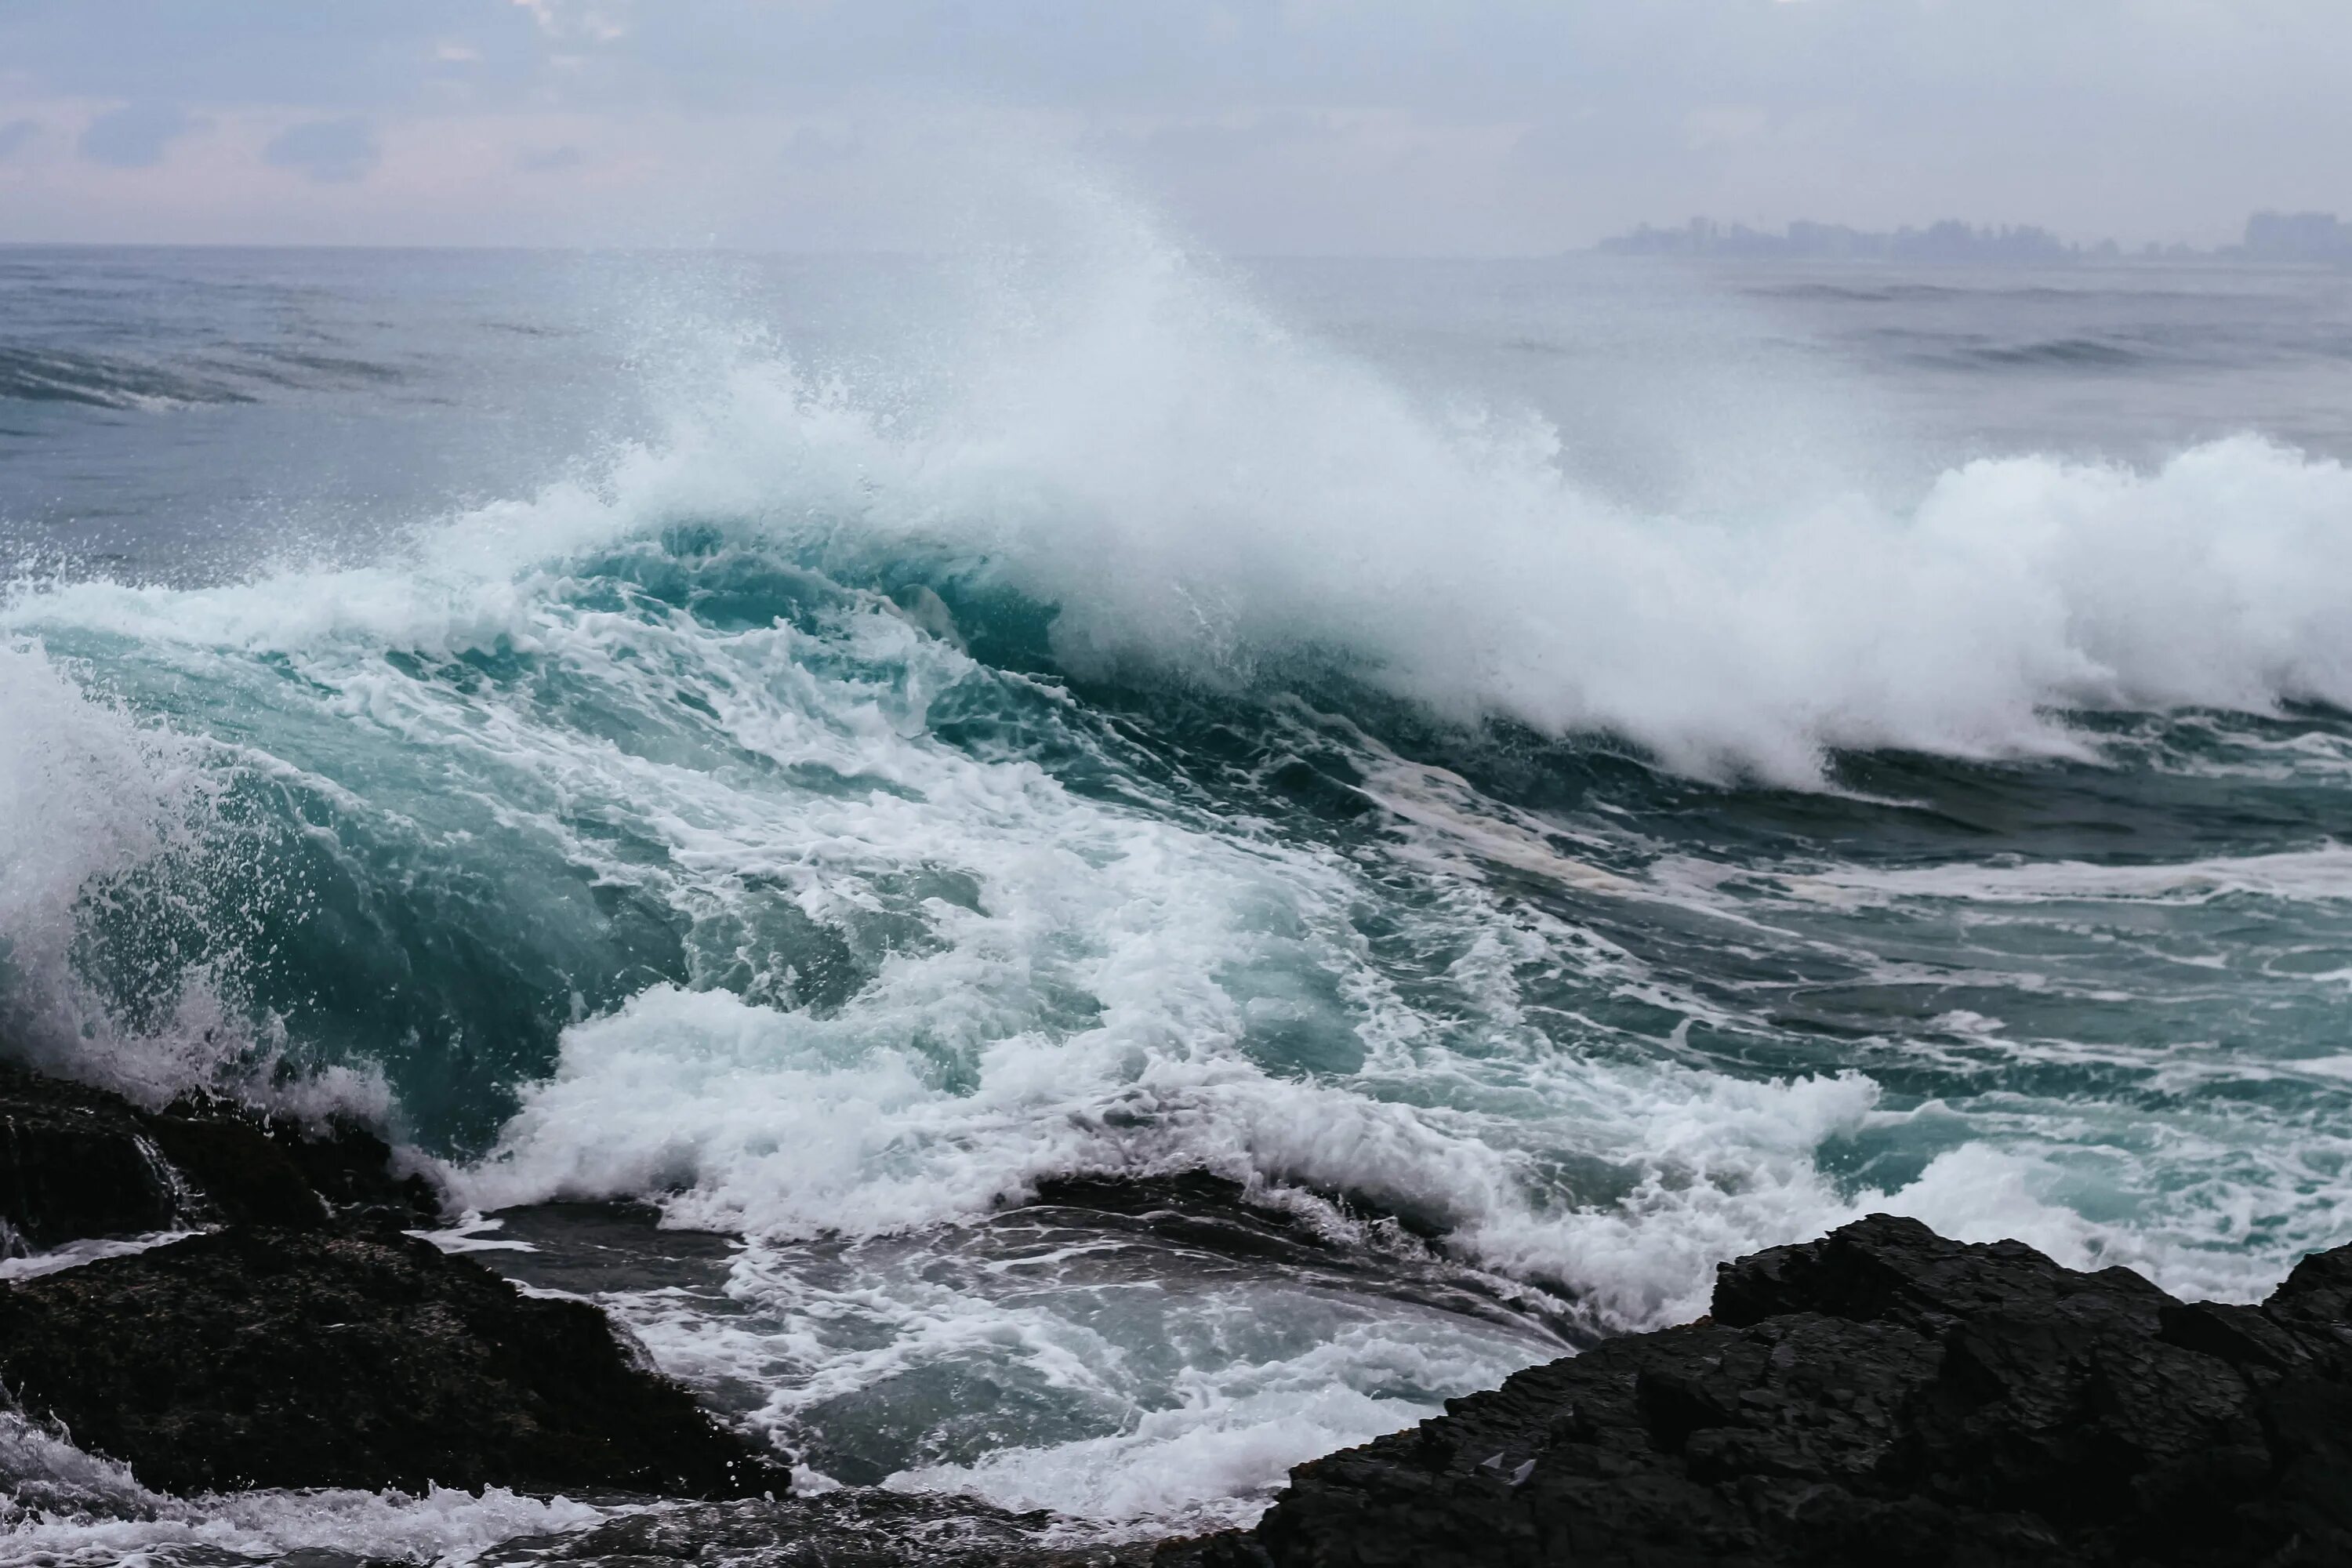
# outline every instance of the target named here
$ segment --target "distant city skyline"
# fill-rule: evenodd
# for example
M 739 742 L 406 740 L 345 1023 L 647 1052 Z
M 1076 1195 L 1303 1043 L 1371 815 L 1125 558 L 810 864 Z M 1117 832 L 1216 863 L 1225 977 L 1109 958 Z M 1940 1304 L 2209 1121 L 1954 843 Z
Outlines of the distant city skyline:
M 1697 216 L 1675 227 L 1642 224 L 1629 233 L 1602 238 L 1592 248 L 1607 254 L 1744 259 L 1833 259 L 1989 263 L 2015 265 L 2056 264 L 2084 259 L 2177 261 L 2233 259 L 2295 265 L 2352 265 L 2352 226 L 2331 212 L 2258 212 L 2248 217 L 2239 242 L 2201 248 L 2182 244 L 2126 246 L 2112 238 L 2070 241 L 2039 225 L 1977 226 L 1956 218 L 1881 231 L 1805 219 L 1792 220 L 1777 232 Z

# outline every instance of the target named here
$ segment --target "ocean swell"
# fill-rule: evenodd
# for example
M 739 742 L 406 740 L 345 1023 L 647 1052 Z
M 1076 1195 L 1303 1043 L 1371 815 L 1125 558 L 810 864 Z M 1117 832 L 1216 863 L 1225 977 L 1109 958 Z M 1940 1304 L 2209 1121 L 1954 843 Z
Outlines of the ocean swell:
M 1246 1509 L 1290 1461 L 1402 1420 L 1532 1357 L 1538 1331 L 1413 1315 L 1410 1332 L 1316 1286 L 1178 1289 L 1149 1312 L 1092 1279 L 1007 1289 L 1011 1267 L 952 1279 L 859 1248 L 888 1237 L 962 1236 L 1055 1178 L 1215 1173 L 1258 1199 L 1388 1216 L 1454 1262 L 1542 1292 L 1586 1331 L 1654 1326 L 1699 1310 L 1717 1260 L 1892 1207 L 1961 1237 L 2020 1236 L 2070 1263 L 2129 1261 L 2185 1295 L 2247 1296 L 2336 1224 L 2341 1058 L 2246 1023 L 2331 1007 L 2332 845 L 2200 849 L 2168 868 L 1969 859 L 1851 776 L 1888 757 L 1951 795 L 2128 770 L 2141 752 L 2105 715 L 2218 728 L 2352 694 L 2352 473 L 2251 436 L 2191 447 L 2147 470 L 2027 456 L 1970 461 L 1907 493 L 1774 493 L 1738 516 L 1641 508 L 1581 479 L 1574 436 L 1526 415 L 1436 413 L 1362 363 L 1286 331 L 1243 292 L 1143 233 L 1119 227 L 1037 271 L 923 397 L 899 401 L 752 353 L 709 368 L 661 440 L 621 447 L 586 477 L 421 526 L 401 549 L 195 588 L 91 577 L 16 584 L 0 605 L 0 1022 L 48 1057 L 154 1097 L 202 1081 L 298 1106 L 358 1102 L 437 1158 L 476 1207 L 624 1197 L 751 1238 L 722 1311 L 650 1294 L 615 1303 L 669 1366 L 757 1396 L 740 1414 L 886 1476 L 1108 1516 Z M 2211 1034 L 2159 1042 L 2100 1013 L 2142 994 Z M 976 1436 L 954 1399 L 982 1383 L 1010 1414 Z M 2254 942 L 2192 922 L 2252 902 L 2269 923 Z M 1330 1331 L 1320 1347 L 1236 1329 L 1290 1315 Z M 2263 1007 L 2199 985 L 2231 961 Z

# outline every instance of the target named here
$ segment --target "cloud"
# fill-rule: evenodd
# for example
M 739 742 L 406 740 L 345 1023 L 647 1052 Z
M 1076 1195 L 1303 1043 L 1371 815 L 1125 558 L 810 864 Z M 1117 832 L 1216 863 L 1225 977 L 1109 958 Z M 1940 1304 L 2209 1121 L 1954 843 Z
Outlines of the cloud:
M 37 121 L 28 118 L 20 118 L 0 125 L 0 159 L 8 158 L 26 146 L 39 133 L 41 127 Z
M 1208 244 L 1236 249 L 1545 251 L 1701 211 L 1769 226 L 1801 216 L 1885 228 L 1954 214 L 1984 223 L 2041 223 L 2079 238 L 2226 240 L 2252 209 L 2347 206 L 2342 147 L 2352 144 L 2352 6 L 2347 0 L 409 0 L 364 6 L 305 0 L 0 0 L 0 121 L 37 114 L 48 132 L 8 163 L 11 233 L 310 234 L 318 216 L 302 183 L 233 153 L 300 121 L 364 121 L 333 156 L 292 139 L 281 152 L 314 178 L 365 174 L 375 140 L 399 149 L 400 180 L 373 176 L 367 233 L 397 240 L 512 233 L 601 244 L 631 216 L 584 200 L 561 169 L 616 179 L 637 161 L 662 169 L 658 231 L 800 237 L 896 223 L 885 190 L 858 181 L 929 125 L 959 148 L 1045 146 L 1103 158 Z M 89 129 L 86 156 L 131 167 L 169 158 L 188 182 L 124 190 L 44 151 L 70 148 L 89 109 L 129 104 Z
M 626 0 L 604 0 L 601 3 L 580 4 L 577 0 L 511 0 L 514 5 L 528 12 L 545 34 L 551 37 L 585 37 L 598 43 L 613 43 L 626 36 L 629 28 L 625 15 Z
M 785 144 L 786 153 L 794 162 L 807 168 L 832 168 L 854 162 L 861 150 L 856 136 L 847 132 L 835 135 L 812 124 L 797 127 Z
M 1772 118 L 1767 111 L 1744 105 L 1708 105 L 1690 110 L 1685 120 L 1686 142 L 1691 150 L 1699 152 L 1752 142 L 1768 135 L 1773 127 Z
M 162 162 L 169 143 L 195 128 L 196 121 L 176 106 L 151 103 L 132 103 L 100 115 L 85 128 L 77 145 L 82 158 L 109 167 L 124 168 L 151 167 Z
M 1291 149 L 1342 135 L 1328 116 L 1283 110 L 1222 120 L 1171 120 L 1138 132 L 1125 130 L 1098 136 L 1091 145 L 1097 150 L 1131 164 L 1198 173 L 1252 165 Z
M 273 166 L 297 171 L 320 183 L 352 182 L 364 177 L 382 159 L 372 127 L 362 119 L 310 121 L 289 127 L 271 139 L 263 149 L 264 161 Z
M 563 171 L 578 167 L 586 161 L 586 154 L 577 146 L 566 144 L 546 149 L 526 149 L 517 156 L 517 166 L 526 172 L 549 173 Z

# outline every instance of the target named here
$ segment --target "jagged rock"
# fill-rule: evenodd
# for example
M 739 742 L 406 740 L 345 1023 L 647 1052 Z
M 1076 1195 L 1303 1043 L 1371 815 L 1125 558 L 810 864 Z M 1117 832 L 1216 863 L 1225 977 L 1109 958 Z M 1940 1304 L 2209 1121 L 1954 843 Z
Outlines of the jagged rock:
M 29 1415 L 63 1425 L 82 1447 L 130 1464 L 146 1486 L 170 1491 L 315 1486 L 625 1489 L 711 1499 L 755 1495 L 786 1485 L 790 1472 L 762 1449 L 717 1426 L 683 1389 L 656 1375 L 590 1305 L 529 1297 L 486 1269 L 398 1233 L 439 1215 L 439 1197 L 423 1177 L 397 1173 L 387 1143 L 345 1121 L 317 1128 L 269 1120 L 229 1100 L 191 1096 L 152 1111 L 108 1092 L 0 1062 L 0 1218 L 13 1249 L 201 1226 L 227 1226 L 209 1235 L 0 1288 L 0 1382 Z
M 135 1109 L 115 1097 L 75 1084 L 44 1079 L 0 1062 L 0 1224 L 7 1251 L 45 1248 L 84 1237 L 131 1235 L 167 1228 L 174 1223 L 187 1198 Z
M 0 1112 L 0 1254 L 15 1256 L 85 1237 L 125 1236 L 166 1229 L 177 1219 L 178 1208 L 165 1163 L 152 1143 L 126 1131 L 56 1118 L 24 1118 Z
M 393 1150 L 382 1138 L 345 1117 L 330 1118 L 322 1126 L 268 1118 L 226 1099 L 189 1097 L 176 1101 L 151 1121 L 152 1137 L 199 1199 L 197 1218 L 300 1228 L 327 1219 L 394 1221 L 406 1226 L 439 1218 L 440 1196 L 424 1175 L 395 1173 Z
M 268 1121 L 264 1129 L 273 1143 L 286 1155 L 302 1178 L 341 1218 L 397 1220 L 404 1224 L 442 1217 L 442 1194 L 421 1173 L 398 1171 L 393 1147 L 369 1128 L 340 1115 L 315 1128 L 287 1121 Z
M 593 1307 L 579 1301 L 530 1297 L 487 1269 L 394 1231 L 288 1230 L 237 1226 L 0 1289 L 0 1378 L 29 1415 L 64 1424 L 79 1447 L 127 1463 L 147 1487 L 178 1492 L 261 1487 L 604 1489 L 705 1498 L 756 1496 L 788 1485 L 789 1471 L 763 1449 L 717 1425 L 684 1389 L 653 1373 Z
M 1317 1568 L 1771 1564 L 2313 1566 L 2352 1563 L 2352 1247 L 2308 1258 L 2262 1308 L 2178 1302 L 2126 1268 L 2077 1273 L 2018 1243 L 1963 1246 L 1906 1219 L 1874 1215 L 1808 1245 L 1769 1250 L 1722 1268 L 1710 1319 L 1622 1339 L 1519 1374 L 1418 1427 L 1306 1465 L 1255 1531 L 1161 1548 L 1165 1568 Z
M 422 1176 L 395 1174 L 389 1146 L 361 1126 L 339 1120 L 320 1129 L 270 1121 L 226 1100 L 185 1098 L 157 1113 L 93 1087 L 46 1077 L 0 1058 L 0 1248 L 45 1249 L 76 1239 L 127 1236 L 210 1223 L 245 1223 L 300 1227 L 368 1213 L 413 1224 L 438 1214 L 438 1196 Z

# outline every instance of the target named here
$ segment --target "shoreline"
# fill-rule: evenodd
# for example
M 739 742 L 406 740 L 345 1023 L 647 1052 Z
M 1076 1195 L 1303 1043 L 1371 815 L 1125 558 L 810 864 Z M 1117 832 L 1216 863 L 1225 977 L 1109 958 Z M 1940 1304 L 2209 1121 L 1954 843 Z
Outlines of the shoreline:
M 2313 1563 L 2352 1561 L 2352 1246 L 2309 1256 L 2262 1307 L 2179 1302 L 2126 1268 L 2077 1273 L 2016 1242 L 1966 1245 L 1885 1215 L 1721 1266 L 1711 1314 L 1688 1325 L 1613 1338 L 1529 1369 L 1414 1427 L 1303 1464 L 1256 1526 L 1202 1538 L 1074 1545 L 1052 1515 L 1010 1513 L 973 1499 L 852 1487 L 796 1495 L 785 1459 L 709 1413 L 600 1309 L 530 1288 L 414 1234 L 442 1220 L 441 1197 L 365 1128 L 274 1123 L 225 1100 L 184 1100 L 152 1111 L 100 1089 L 0 1062 L 0 1213 L 14 1257 L 58 1266 L 0 1272 L 0 1375 L 23 1418 L 167 1495 L 319 1487 L 416 1492 L 433 1485 L 655 1501 L 548 1542 L 533 1561 L 927 1563 L 962 1568 L 1319 1568 L 1381 1564 L 1936 1563 Z

